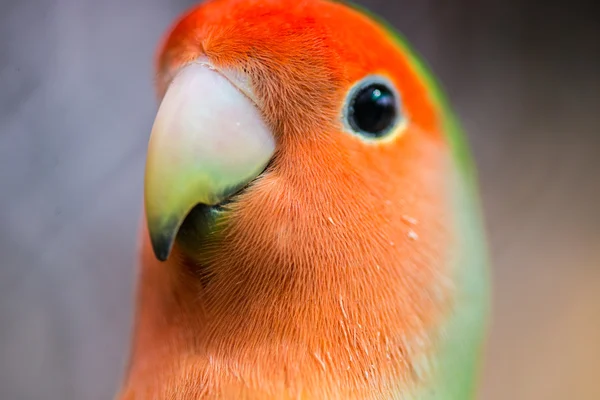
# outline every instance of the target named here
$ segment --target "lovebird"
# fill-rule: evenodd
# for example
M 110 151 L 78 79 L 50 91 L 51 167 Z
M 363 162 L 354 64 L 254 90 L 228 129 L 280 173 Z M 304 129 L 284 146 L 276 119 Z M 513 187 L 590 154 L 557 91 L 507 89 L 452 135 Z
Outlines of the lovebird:
M 323 0 L 212 0 L 193 7 L 172 24 L 158 50 L 155 85 L 160 102 L 149 140 L 144 183 L 144 221 L 142 225 L 137 297 L 129 360 L 117 399 L 475 399 L 483 363 L 490 307 L 488 251 L 476 169 L 465 135 L 439 84 L 410 45 L 383 20 L 352 4 Z

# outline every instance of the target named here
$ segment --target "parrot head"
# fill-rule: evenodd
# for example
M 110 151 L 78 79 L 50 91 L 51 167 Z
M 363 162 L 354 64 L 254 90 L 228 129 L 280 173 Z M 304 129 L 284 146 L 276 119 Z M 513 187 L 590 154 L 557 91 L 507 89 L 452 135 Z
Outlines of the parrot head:
M 239 398 L 369 398 L 398 393 L 415 393 L 420 386 L 444 381 L 444 364 L 465 368 L 456 379 L 469 393 L 481 337 L 479 316 L 484 291 L 472 290 L 464 275 L 480 274 L 479 256 L 470 256 L 464 237 L 478 234 L 476 211 L 470 211 L 472 192 L 471 173 L 465 166 L 463 148 L 439 93 L 414 54 L 405 43 L 368 15 L 341 3 L 322 0 L 212 0 L 192 9 L 176 22 L 159 49 L 156 82 L 160 103 L 149 142 L 145 179 L 146 222 L 136 334 L 127 387 L 161 387 L 165 396 L 176 387 L 195 398 L 201 394 Z M 453 325 L 460 298 L 466 297 L 469 313 L 457 332 Z M 465 350 L 446 349 L 459 338 Z

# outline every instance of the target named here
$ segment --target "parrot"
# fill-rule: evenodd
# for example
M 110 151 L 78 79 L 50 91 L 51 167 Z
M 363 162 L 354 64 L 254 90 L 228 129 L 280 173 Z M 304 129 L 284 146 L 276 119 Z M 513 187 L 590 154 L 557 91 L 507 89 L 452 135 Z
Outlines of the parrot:
M 331 0 L 211 0 L 192 6 L 171 25 L 158 46 L 154 81 L 159 102 L 149 138 L 144 176 L 143 207 L 131 343 L 117 399 L 474 399 L 479 389 L 491 308 L 488 250 L 476 165 L 460 122 L 439 83 L 421 56 L 387 21 L 355 4 Z

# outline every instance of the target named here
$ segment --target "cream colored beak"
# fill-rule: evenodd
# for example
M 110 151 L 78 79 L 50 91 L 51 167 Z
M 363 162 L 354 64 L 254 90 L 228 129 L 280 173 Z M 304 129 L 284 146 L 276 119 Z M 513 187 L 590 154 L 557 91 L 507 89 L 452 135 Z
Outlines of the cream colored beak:
M 148 228 L 156 257 L 163 261 L 168 258 L 180 226 L 192 208 L 199 204 L 216 205 L 224 201 L 259 175 L 268 164 L 275 151 L 275 141 L 270 129 L 266 126 L 256 105 L 229 79 L 206 63 L 193 63 L 182 68 L 170 84 L 159 108 L 153 127 L 149 144 L 145 176 L 145 206 Z

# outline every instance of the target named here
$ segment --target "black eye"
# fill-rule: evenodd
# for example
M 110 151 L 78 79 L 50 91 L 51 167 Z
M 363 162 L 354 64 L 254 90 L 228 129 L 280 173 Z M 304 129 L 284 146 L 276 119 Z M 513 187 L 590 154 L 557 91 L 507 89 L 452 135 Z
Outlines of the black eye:
M 387 82 L 370 79 L 353 90 L 350 95 L 346 113 L 348 123 L 353 131 L 369 138 L 379 138 L 384 136 L 392 130 L 396 124 L 399 118 L 399 105 L 397 97 L 394 91 Z

